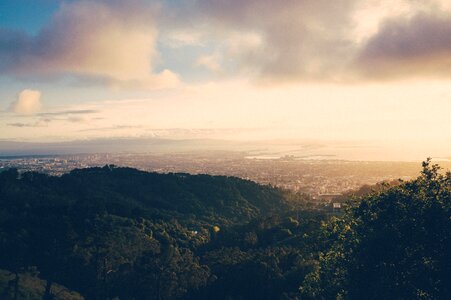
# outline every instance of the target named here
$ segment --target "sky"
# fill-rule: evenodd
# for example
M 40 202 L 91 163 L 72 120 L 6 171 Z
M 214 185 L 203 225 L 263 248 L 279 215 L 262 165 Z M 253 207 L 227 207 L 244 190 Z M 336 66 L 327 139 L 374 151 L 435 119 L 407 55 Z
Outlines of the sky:
M 363 159 L 421 160 L 427 157 L 451 157 L 451 2 L 446 0 L 366 0 L 295 0 L 170 0 L 164 1 L 120 0 L 2 0 L 0 4 L 0 141 L 2 146 L 19 142 L 38 143 L 55 143 L 104 139 L 152 139 L 252 141 L 304 141 L 352 146 L 364 145 L 367 152 L 356 155 Z

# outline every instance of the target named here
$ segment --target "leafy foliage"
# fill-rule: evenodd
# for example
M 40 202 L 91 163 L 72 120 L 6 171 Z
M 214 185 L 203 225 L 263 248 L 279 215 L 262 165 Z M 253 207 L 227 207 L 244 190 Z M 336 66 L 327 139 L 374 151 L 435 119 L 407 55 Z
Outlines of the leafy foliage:
M 333 299 L 337 298 L 356 299 L 448 299 L 451 294 L 451 222 L 451 173 L 441 174 L 437 165 L 431 165 L 429 160 L 424 163 L 421 176 L 414 180 L 368 196 L 347 211 L 344 217 L 335 219 L 325 227 L 326 237 L 333 241 L 331 248 L 320 256 L 319 267 L 309 275 L 301 289 L 305 296 L 316 299 Z
M 257 218 L 265 219 L 291 210 L 284 199 L 284 193 L 276 189 L 236 178 L 220 176 L 177 174 L 161 174 L 142 172 L 134 169 L 106 167 L 77 170 L 60 177 L 52 177 L 37 173 L 18 174 L 16 170 L 9 170 L 0 174 L 0 267 L 17 274 L 35 268 L 46 281 L 46 298 L 50 299 L 52 286 L 58 282 L 92 299 L 101 299 L 117 297 L 121 299 L 168 299 L 198 297 L 199 293 L 208 294 L 213 290 L 202 290 L 223 279 L 221 274 L 228 275 L 216 268 L 217 275 L 212 273 L 213 262 L 207 259 L 224 244 L 229 232 L 243 228 L 251 233 L 252 229 L 241 227 Z M 283 228 L 278 228 L 274 233 L 268 229 L 271 235 L 283 237 Z M 232 245 L 246 247 L 249 239 L 245 241 L 238 240 Z M 270 257 L 269 250 L 262 250 L 258 257 Z M 300 283 L 300 278 L 290 288 L 295 291 Z M 260 233 L 262 241 L 268 240 Z
M 312 204 L 311 200 L 301 194 L 294 194 L 233 177 L 179 174 L 159 174 L 112 166 L 77 170 L 58 178 L 36 173 L 19 173 L 15 170 L 6 170 L 0 174 L 0 270 L 0 290 L 0 296 L 8 298 L 22 297 L 50 299 L 80 299 L 82 295 L 88 299 L 362 299 L 449 299 L 451 282 L 451 175 L 441 173 L 439 167 L 426 160 L 421 176 L 412 181 L 381 186 L 372 193 L 362 189 L 362 198 L 351 198 L 344 214 L 330 212 Z

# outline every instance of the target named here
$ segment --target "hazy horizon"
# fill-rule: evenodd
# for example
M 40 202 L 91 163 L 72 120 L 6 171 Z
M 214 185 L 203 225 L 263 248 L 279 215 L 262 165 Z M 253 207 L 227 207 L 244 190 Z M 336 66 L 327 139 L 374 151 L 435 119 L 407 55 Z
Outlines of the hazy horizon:
M 89 154 L 109 153 L 113 154 L 126 153 L 167 155 L 181 153 L 191 153 L 197 155 L 208 153 L 234 152 L 241 153 L 250 158 L 264 159 L 271 158 L 271 159 L 292 156 L 296 159 L 311 160 L 338 160 L 361 161 L 403 161 L 420 162 L 431 156 L 434 162 L 450 161 L 451 157 L 446 155 L 446 151 L 439 150 L 432 155 L 430 149 L 422 148 L 411 150 L 409 145 L 396 144 L 381 146 L 373 141 L 346 141 L 294 140 L 268 140 L 238 141 L 207 139 L 175 139 L 153 138 L 106 138 L 102 139 L 78 140 L 54 142 L 24 142 L 0 141 L 0 157 L 19 156 Z

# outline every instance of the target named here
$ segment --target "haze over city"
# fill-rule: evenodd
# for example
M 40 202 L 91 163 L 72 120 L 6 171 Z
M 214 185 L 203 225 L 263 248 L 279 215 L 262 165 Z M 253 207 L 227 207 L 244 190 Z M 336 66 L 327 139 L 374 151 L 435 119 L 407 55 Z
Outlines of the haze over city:
M 451 96 L 450 92 L 451 34 L 451 3 L 445 0 L 421 1 L 241 1 L 100 1 L 1 1 L 0 13 L 0 155 L 58 153 L 67 153 L 70 146 L 77 153 L 107 152 L 104 148 L 114 151 L 150 152 L 163 149 L 174 151 L 179 149 L 256 150 L 270 154 L 283 148 L 284 153 L 300 155 L 331 155 L 341 159 L 360 160 L 422 160 L 429 156 L 447 160 L 451 155 Z

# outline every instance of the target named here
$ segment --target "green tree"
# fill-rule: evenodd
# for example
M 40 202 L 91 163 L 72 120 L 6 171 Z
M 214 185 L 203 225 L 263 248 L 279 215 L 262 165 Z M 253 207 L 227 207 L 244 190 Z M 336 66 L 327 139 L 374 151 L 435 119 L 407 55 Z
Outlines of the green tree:
M 451 292 L 451 173 L 443 174 L 438 165 L 432 165 L 429 158 L 423 165 L 421 176 L 414 180 L 367 196 L 348 210 L 342 218 L 336 218 L 325 226 L 327 237 L 333 241 L 331 249 L 320 255 L 319 267 L 305 278 L 301 291 L 306 298 L 329 299 L 450 299 Z

